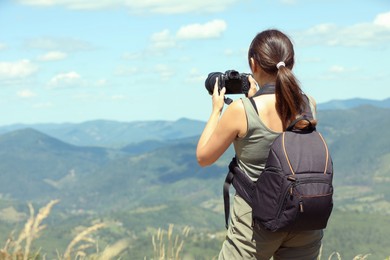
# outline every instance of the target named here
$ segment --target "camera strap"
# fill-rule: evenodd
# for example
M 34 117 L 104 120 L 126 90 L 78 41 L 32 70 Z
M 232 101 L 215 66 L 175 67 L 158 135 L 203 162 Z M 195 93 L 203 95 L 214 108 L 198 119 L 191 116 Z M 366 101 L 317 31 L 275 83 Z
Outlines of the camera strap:
M 253 98 L 261 95 L 270 94 L 275 94 L 275 84 L 273 83 L 268 83 L 261 87 L 260 88 L 256 93 L 255 95 L 249 98 L 250 101 L 255 109 L 255 110 L 258 115 L 258 112 L 256 104 Z

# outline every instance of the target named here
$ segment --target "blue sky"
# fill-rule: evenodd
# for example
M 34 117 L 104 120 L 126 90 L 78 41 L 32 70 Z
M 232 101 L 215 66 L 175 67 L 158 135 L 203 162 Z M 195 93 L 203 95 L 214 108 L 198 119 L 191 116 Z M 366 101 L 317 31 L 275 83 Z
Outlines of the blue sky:
M 235 69 L 241 72 L 249 72 L 247 61 L 247 49 L 253 37 L 260 31 L 271 28 L 280 29 L 292 38 L 296 53 L 295 73 L 302 85 L 303 90 L 314 97 L 320 103 L 335 99 L 365 98 L 381 100 L 390 97 L 390 2 L 386 0 L 226 0 L 94 0 L 0 0 L 0 106 L 1 112 L 0 125 L 19 123 L 46 123 L 79 122 L 98 119 L 125 121 L 156 120 L 176 120 L 183 117 L 192 119 L 207 120 L 211 107 L 211 99 L 204 87 L 204 81 L 209 72 Z

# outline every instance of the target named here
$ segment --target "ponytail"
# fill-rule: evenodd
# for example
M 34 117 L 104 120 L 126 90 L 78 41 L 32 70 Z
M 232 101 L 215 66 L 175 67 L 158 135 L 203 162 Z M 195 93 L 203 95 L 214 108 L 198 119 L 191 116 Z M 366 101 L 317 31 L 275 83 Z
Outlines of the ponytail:
M 258 34 L 253 40 L 250 46 L 248 54 L 248 59 L 253 58 L 265 72 L 271 75 L 276 75 L 275 87 L 276 105 L 276 109 L 281 119 L 284 131 L 304 110 L 305 104 L 299 83 L 292 72 L 292 70 L 294 63 L 294 51 L 293 46 L 289 38 L 281 32 L 277 30 L 267 30 Z M 316 121 L 314 119 L 311 124 L 316 125 Z M 299 128 L 303 127 L 302 123 Z
M 276 109 L 281 119 L 284 131 L 288 127 L 290 123 L 296 119 L 296 116 L 300 114 L 303 109 L 304 102 L 301 89 L 295 77 L 292 73 L 290 69 L 284 66 L 280 66 L 277 73 L 276 78 L 275 87 Z

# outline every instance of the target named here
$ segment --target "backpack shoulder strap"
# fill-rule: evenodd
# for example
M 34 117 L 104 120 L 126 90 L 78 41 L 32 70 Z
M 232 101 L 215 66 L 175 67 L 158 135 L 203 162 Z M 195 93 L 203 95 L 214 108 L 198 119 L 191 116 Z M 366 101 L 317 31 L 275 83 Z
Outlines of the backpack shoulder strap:
M 228 223 L 230 212 L 230 199 L 229 188 L 232 183 L 238 195 L 242 198 L 252 207 L 252 201 L 255 184 L 239 167 L 237 163 L 235 156 L 229 164 L 229 171 L 225 179 L 223 187 L 224 206 L 225 216 L 225 225 L 228 229 Z
M 312 125 L 310 121 L 312 119 L 314 119 L 314 115 L 311 109 L 310 101 L 308 96 L 305 94 L 303 94 L 304 100 L 305 105 L 303 111 L 301 111 L 301 114 L 292 122 L 290 124 L 286 129 L 286 131 L 292 131 L 296 123 L 297 123 L 302 120 L 306 120 L 309 124 L 308 129 L 314 130 L 316 129 L 315 126 Z
M 231 173 L 230 169 L 225 179 L 225 181 L 223 187 L 224 206 L 225 220 L 225 225 L 226 229 L 228 229 L 228 225 L 230 209 L 230 197 L 229 190 L 231 183 L 232 185 L 233 177 L 234 177 L 232 171 Z

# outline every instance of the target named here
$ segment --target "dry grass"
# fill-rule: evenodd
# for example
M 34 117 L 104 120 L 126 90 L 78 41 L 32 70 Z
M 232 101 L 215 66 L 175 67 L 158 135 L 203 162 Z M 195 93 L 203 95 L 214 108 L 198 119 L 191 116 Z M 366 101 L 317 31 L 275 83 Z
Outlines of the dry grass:
M 76 236 L 69 244 L 65 251 L 64 255 L 61 257 L 59 257 L 59 259 L 70 260 L 72 255 L 75 255 L 75 258 L 85 258 L 88 254 L 84 251 L 94 246 L 97 242 L 89 235 L 92 233 L 106 226 L 104 223 L 99 223 L 87 228 Z
M 334 252 L 329 256 L 328 260 L 334 260 L 332 259 L 342 260 L 341 256 L 338 252 Z M 356 256 L 352 259 L 355 260 L 367 260 L 369 255 L 370 254 L 363 255 L 361 254 Z M 318 260 L 321 260 L 321 252 L 320 255 L 318 258 Z
M 39 238 L 42 232 L 47 227 L 41 223 L 49 216 L 52 207 L 60 201 L 52 200 L 46 206 L 42 207 L 36 215 L 33 207 L 31 203 L 28 204 L 30 215 L 23 228 L 15 240 L 13 239 L 14 233 L 13 231 L 0 251 L 0 260 L 35 260 L 39 259 L 46 260 L 46 255 L 41 253 L 40 248 L 35 252 L 31 252 L 32 244 L 35 239 Z M 100 260 L 121 259 L 120 255 L 129 248 L 129 241 L 125 239 L 120 240 L 113 244 L 108 246 L 100 253 L 97 241 L 93 237 L 93 233 L 107 226 L 105 223 L 97 223 L 80 231 L 68 245 L 62 256 L 57 250 L 57 260 Z M 188 237 L 191 228 L 187 226 L 182 229 L 181 234 L 174 232 L 174 225 L 170 224 L 167 230 L 159 228 L 154 236 L 152 236 L 152 243 L 154 254 L 153 260 L 180 260 L 184 245 L 184 239 Z M 342 260 L 341 256 L 337 251 L 328 256 L 328 260 Z M 352 260 L 368 260 L 369 254 L 364 255 L 357 255 Z M 88 249 L 94 248 L 95 253 L 88 253 Z M 318 259 L 322 260 L 322 247 Z M 385 259 L 390 260 L 390 256 Z
M 99 248 L 96 240 L 91 237 L 92 234 L 98 230 L 107 226 L 105 223 L 99 223 L 94 225 L 87 228 L 76 236 L 70 243 L 65 251 L 64 255 L 60 257 L 59 253 L 57 254 L 58 260 L 69 260 L 73 259 L 82 260 L 86 259 L 93 260 L 101 260 L 120 259 L 119 255 L 125 250 L 129 247 L 129 242 L 125 239 L 120 240 L 112 245 L 106 247 L 103 252 L 99 252 Z M 86 250 L 93 247 L 97 248 L 96 249 L 96 253 L 88 254 Z
M 367 258 L 370 254 L 363 255 L 361 254 L 356 256 L 352 259 L 355 260 L 366 260 Z
M 39 253 L 39 249 L 35 254 L 31 255 L 30 251 L 33 240 L 37 238 L 41 235 L 41 231 L 47 226 L 42 224 L 43 220 L 47 218 L 53 206 L 58 203 L 58 200 L 51 200 L 47 205 L 40 209 L 37 216 L 31 203 L 28 204 L 29 209 L 30 213 L 30 217 L 25 224 L 24 229 L 20 233 L 17 240 L 13 240 L 11 235 L 7 240 L 4 247 L 0 251 L 0 259 L 21 259 L 25 260 L 30 259 L 36 259 Z
M 46 254 L 41 255 L 41 251 L 40 249 L 32 253 L 31 250 L 32 244 L 34 240 L 40 237 L 42 230 L 46 228 L 46 225 L 42 225 L 43 220 L 48 217 L 53 206 L 59 202 L 58 200 L 51 200 L 46 206 L 42 207 L 35 216 L 35 211 L 31 203 L 28 204 L 30 216 L 25 224 L 23 229 L 16 240 L 13 239 L 14 235 L 14 232 L 11 233 L 4 246 L 0 251 L 0 260 L 35 260 L 39 259 L 46 260 Z M 109 246 L 100 253 L 96 242 L 91 235 L 99 229 L 106 227 L 106 224 L 102 223 L 98 223 L 87 228 L 79 233 L 68 245 L 63 255 L 61 255 L 57 250 L 57 260 L 72 260 L 70 259 L 80 260 L 88 259 L 93 260 L 108 260 L 116 258 L 119 259 L 118 255 L 130 246 L 127 240 L 121 240 L 111 246 Z M 88 254 L 86 250 L 93 247 L 96 247 L 96 253 Z
M 335 256 L 337 260 L 341 260 L 341 256 L 338 252 L 334 252 L 329 256 L 328 260 L 332 260 L 334 256 Z M 320 260 L 320 256 L 318 259 Z
M 173 237 L 173 231 L 174 225 L 170 223 L 167 231 L 160 228 L 158 229 L 157 234 L 152 236 L 152 242 L 154 254 L 154 259 L 159 260 L 177 260 L 181 259 L 180 255 L 183 249 L 184 244 L 184 240 L 177 234 Z M 189 231 L 190 233 L 190 228 L 187 226 L 182 229 L 182 237 L 188 237 Z
M 103 260 L 108 259 L 114 259 L 115 256 L 116 258 L 119 254 L 120 253 L 124 251 L 129 247 L 129 242 L 125 239 L 118 241 L 114 244 L 110 246 L 109 246 L 102 252 L 98 258 L 99 259 Z

